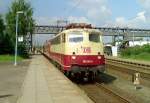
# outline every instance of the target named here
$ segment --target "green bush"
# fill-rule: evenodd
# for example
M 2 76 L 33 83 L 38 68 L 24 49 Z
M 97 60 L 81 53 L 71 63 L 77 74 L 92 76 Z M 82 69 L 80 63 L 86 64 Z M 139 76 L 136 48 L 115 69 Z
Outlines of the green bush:
M 139 46 L 131 47 L 121 50 L 121 54 L 120 52 L 121 56 L 122 57 L 123 57 L 135 59 L 139 59 L 150 60 L 150 45 L 149 44 L 145 44 L 147 45 Z
M 25 45 L 26 44 L 21 43 L 23 44 L 19 44 L 18 47 L 18 55 L 19 55 L 24 58 L 29 58 L 29 54 Z
M 146 44 L 148 45 L 144 45 L 141 47 L 144 53 L 145 52 L 150 53 L 150 45 Z
M 131 48 L 129 48 L 121 50 L 121 56 L 130 56 L 131 54 Z

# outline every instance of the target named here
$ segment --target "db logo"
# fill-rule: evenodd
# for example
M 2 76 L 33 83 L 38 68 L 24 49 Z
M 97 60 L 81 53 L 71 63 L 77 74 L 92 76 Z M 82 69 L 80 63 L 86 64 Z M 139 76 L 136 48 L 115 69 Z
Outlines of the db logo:
M 83 49 L 83 53 L 91 53 L 91 47 L 80 47 Z

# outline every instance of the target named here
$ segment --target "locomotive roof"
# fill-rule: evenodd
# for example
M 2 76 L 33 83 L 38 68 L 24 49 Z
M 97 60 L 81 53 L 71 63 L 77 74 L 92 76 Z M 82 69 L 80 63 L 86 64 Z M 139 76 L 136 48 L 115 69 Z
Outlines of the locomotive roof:
M 101 31 L 96 29 L 82 28 L 75 28 L 71 29 L 68 29 L 61 32 L 55 36 L 51 39 L 48 41 L 50 41 L 56 37 L 62 34 L 63 33 L 76 32 L 88 32 L 92 33 L 90 32 L 100 33 L 102 36 L 102 32 Z
M 75 32 L 95 32 L 103 34 L 102 33 L 101 31 L 96 29 L 92 29 L 84 28 L 85 29 L 79 28 L 75 28 L 73 29 L 68 29 L 63 31 L 62 33 Z

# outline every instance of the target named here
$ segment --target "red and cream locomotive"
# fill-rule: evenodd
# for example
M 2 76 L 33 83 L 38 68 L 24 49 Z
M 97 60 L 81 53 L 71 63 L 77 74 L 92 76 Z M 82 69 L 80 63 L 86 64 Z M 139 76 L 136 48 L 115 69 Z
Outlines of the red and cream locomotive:
M 62 71 L 68 76 L 73 76 L 78 78 L 81 77 L 85 78 L 89 78 L 93 80 L 98 73 L 103 72 L 104 72 L 105 68 L 105 61 L 103 49 L 102 34 L 102 32 L 98 31 L 100 30 L 92 29 L 91 25 L 87 24 L 79 23 L 81 24 L 74 23 L 69 25 L 68 25 L 65 30 L 58 34 L 53 38 L 46 42 L 45 41 L 44 48 L 44 54 L 49 58 L 54 61 L 59 65 L 60 65 Z

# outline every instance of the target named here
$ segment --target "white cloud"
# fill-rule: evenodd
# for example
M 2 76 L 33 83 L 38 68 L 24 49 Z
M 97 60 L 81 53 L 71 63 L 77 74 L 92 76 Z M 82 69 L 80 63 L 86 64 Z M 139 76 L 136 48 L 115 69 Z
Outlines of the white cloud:
M 129 20 L 125 19 L 127 18 L 121 17 L 117 17 L 115 21 L 115 23 L 110 22 L 111 25 L 120 27 L 124 27 L 139 28 L 150 28 L 150 0 L 138 0 L 140 4 L 143 8 L 143 11 L 138 13 L 137 13 L 136 17 Z
M 90 23 L 86 17 L 79 17 L 69 16 L 68 18 L 69 22 L 74 23 Z
M 138 13 L 137 13 L 136 17 L 132 19 L 128 20 L 126 20 L 126 19 L 122 17 L 123 18 L 117 18 L 116 21 L 117 24 L 121 24 L 118 26 L 132 27 L 138 28 L 139 27 L 144 27 L 144 26 L 146 23 L 145 11 L 143 11 Z
M 76 8 L 84 12 L 86 17 L 88 17 L 86 18 L 94 24 L 98 25 L 103 24 L 108 20 L 110 19 L 111 15 L 111 11 L 108 6 L 107 0 L 81 0 L 80 2 L 77 0 L 72 0 L 71 3 L 71 4 L 74 8 L 76 5 Z
M 69 2 L 72 7 L 73 8 L 71 12 L 73 12 L 75 8 L 76 9 L 77 9 L 83 13 L 83 14 L 84 15 L 80 14 L 82 16 L 71 16 L 67 17 L 67 21 L 68 20 L 71 22 L 80 22 L 90 23 L 94 25 L 100 26 L 104 25 L 103 26 L 128 27 L 145 28 L 145 27 L 149 28 L 150 20 L 150 0 L 137 0 L 143 8 L 143 11 L 136 14 L 135 18 L 130 19 L 130 20 L 124 17 L 125 16 L 116 17 L 116 18 L 113 22 L 112 19 L 112 14 L 111 10 L 108 5 L 108 0 L 74 0 L 70 0 L 70 2 Z M 37 24 L 41 25 L 45 25 L 56 24 L 57 19 L 61 19 L 59 18 L 53 17 L 38 17 L 36 18 Z
M 138 0 L 141 5 L 146 9 L 149 9 L 150 7 L 150 0 Z
M 124 27 L 139 28 L 143 28 L 148 27 L 149 24 L 147 23 L 145 15 L 145 11 L 144 11 L 137 13 L 136 17 L 129 20 L 124 17 L 117 17 L 115 20 L 115 22 L 111 21 L 107 22 L 108 23 L 103 26 L 117 27 Z
M 78 19 L 82 21 L 89 21 L 93 24 L 96 24 L 98 26 L 102 26 L 100 25 L 107 26 L 127 27 L 144 28 L 149 28 L 150 20 L 150 0 L 137 0 L 143 8 L 143 11 L 136 14 L 138 15 L 134 16 L 136 17 L 129 20 L 123 16 L 121 17 L 116 17 L 115 21 L 112 21 L 111 15 L 112 15 L 111 9 L 108 6 L 108 0 L 76 0 L 71 0 L 71 3 L 72 7 L 76 7 L 79 10 L 85 13 L 84 17 L 72 17 L 72 19 L 77 19 L 74 21 L 78 21 Z M 84 18 L 84 20 L 82 19 L 80 18 Z
M 150 24 L 150 0 L 138 0 L 138 1 L 143 8 L 145 12 L 144 13 L 145 18 L 147 23 L 146 23 L 149 27 L 150 25 L 147 24 Z
M 139 12 L 135 18 L 131 20 L 130 19 L 128 25 L 131 27 L 144 27 L 145 24 L 146 26 L 146 22 L 145 11 L 141 12 Z
M 126 26 L 126 24 L 127 26 L 126 21 L 124 17 L 117 17 L 115 23 L 116 21 L 116 26 Z
M 128 27 L 128 21 L 123 17 L 118 17 L 114 20 L 116 21 L 110 21 L 112 20 L 105 22 L 107 23 L 102 26 L 104 27 Z

